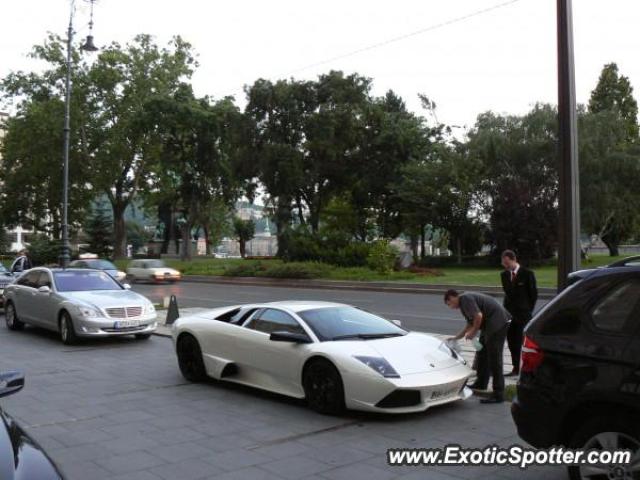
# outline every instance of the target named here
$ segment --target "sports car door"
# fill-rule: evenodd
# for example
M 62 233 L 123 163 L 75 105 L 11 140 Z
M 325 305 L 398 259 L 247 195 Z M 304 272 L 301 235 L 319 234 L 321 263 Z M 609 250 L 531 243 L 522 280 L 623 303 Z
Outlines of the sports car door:
M 270 334 L 277 331 L 291 332 L 307 335 L 299 323 L 292 316 L 285 312 L 274 308 L 267 308 L 257 313 L 245 326 L 242 335 L 238 340 L 238 354 L 239 380 L 269 390 L 299 397 L 303 396 L 301 384 L 301 369 L 306 350 L 306 344 L 276 341 L 270 340 Z

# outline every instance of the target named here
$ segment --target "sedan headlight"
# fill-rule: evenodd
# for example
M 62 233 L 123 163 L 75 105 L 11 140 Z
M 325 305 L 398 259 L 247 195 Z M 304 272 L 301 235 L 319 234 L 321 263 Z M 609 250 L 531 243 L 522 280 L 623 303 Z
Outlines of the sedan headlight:
M 152 314 L 156 312 L 156 310 L 153 304 L 152 305 L 151 303 L 146 306 L 145 311 L 146 314 Z
M 80 315 L 86 318 L 95 318 L 100 316 L 99 312 L 95 309 L 90 307 L 84 306 L 78 306 L 77 308 Z
M 400 376 L 390 364 L 387 360 L 381 357 L 363 356 L 353 356 L 355 358 L 386 378 L 400 378 Z

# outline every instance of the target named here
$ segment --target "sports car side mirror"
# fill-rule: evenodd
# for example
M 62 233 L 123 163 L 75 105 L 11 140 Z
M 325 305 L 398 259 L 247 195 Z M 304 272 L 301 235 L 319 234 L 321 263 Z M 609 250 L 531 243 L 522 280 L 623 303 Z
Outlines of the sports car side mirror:
M 131 290 L 131 285 L 126 283 L 122 285 L 125 290 Z
M 270 341 L 275 341 L 295 343 L 305 344 L 308 343 L 312 343 L 312 341 L 306 334 L 302 334 L 283 331 L 277 331 L 270 334 Z
M 402 322 L 399 320 L 392 320 L 392 324 L 393 323 L 397 326 L 402 326 Z
M 47 294 L 51 292 L 51 288 L 50 287 L 45 285 L 38 288 L 38 292 Z
M 23 388 L 24 384 L 24 376 L 22 373 L 15 371 L 9 371 L 0 373 L 0 397 L 8 396 L 17 392 Z

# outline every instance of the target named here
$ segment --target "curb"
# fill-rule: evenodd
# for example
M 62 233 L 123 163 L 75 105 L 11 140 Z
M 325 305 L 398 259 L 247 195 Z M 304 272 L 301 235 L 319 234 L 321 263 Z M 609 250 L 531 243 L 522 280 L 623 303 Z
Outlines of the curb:
M 424 284 L 393 282 L 352 282 L 328 280 L 279 279 L 255 277 L 232 277 L 197 275 L 187 275 L 182 278 L 183 282 L 217 284 L 243 286 L 254 286 L 311 289 L 368 291 L 392 293 L 431 294 L 444 294 L 447 290 L 454 288 L 465 291 L 469 290 L 496 296 L 502 295 L 502 287 L 494 286 L 466 285 Z M 539 288 L 539 299 L 549 299 L 555 297 L 557 293 L 554 288 Z

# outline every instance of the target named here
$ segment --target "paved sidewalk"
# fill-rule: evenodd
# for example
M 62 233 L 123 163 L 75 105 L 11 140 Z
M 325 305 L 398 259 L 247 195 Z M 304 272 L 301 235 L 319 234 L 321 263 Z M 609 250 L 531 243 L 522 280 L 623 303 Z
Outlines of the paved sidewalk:
M 538 480 L 566 480 L 566 470 L 560 467 L 536 467 L 523 471 L 516 467 L 474 466 L 392 467 L 386 464 L 387 448 L 440 448 L 448 444 L 476 447 L 521 445 L 509 411 L 509 404 L 482 405 L 474 398 L 410 415 L 381 415 L 350 411 L 339 417 L 319 415 L 309 409 L 304 402 L 229 383 L 211 381 L 199 384 L 187 383 L 180 374 L 170 339 L 160 336 L 141 341 L 128 337 L 87 340 L 76 346 L 62 345 L 55 333 L 29 327 L 20 332 L 10 331 L 0 324 L 0 364 L 7 368 L 18 368 L 26 374 L 27 382 L 22 392 L 1 399 L 2 408 L 19 422 L 61 467 L 68 480 L 445 480 Z
M 158 310 L 158 328 L 155 335 L 171 337 L 171 327 L 165 324 L 167 310 Z M 475 352 L 471 342 L 463 341 L 460 344 L 462 356 L 468 363 L 471 367 L 473 363 Z M 189 308 L 179 309 L 180 316 L 185 316 L 195 315 L 201 312 L 204 312 L 211 309 L 195 307 L 197 308 Z M 512 371 L 512 362 L 509 350 L 505 343 L 504 358 L 505 373 Z M 505 385 L 514 385 L 517 381 L 517 377 L 505 377 Z M 444 340 L 450 337 L 447 335 L 439 334 L 428 332 L 424 332 L 434 337 Z

